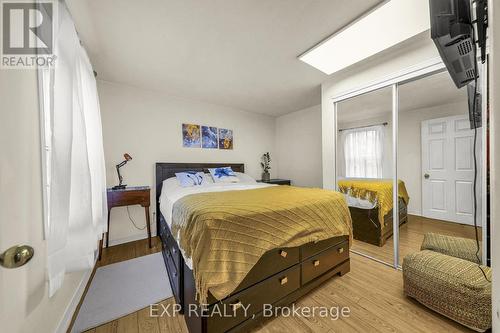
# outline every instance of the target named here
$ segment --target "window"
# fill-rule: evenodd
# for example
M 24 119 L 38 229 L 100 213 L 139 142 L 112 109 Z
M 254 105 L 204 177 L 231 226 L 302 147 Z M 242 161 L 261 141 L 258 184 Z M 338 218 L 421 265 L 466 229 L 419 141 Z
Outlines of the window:
M 383 126 L 371 126 L 357 129 L 346 130 L 342 132 L 345 169 L 345 176 L 353 178 L 382 178 L 383 174 L 383 152 L 384 130 Z
M 79 40 L 70 14 L 65 6 L 61 5 L 59 9 L 59 20 L 55 34 L 54 53 L 57 59 L 57 65 L 49 69 L 39 69 L 40 103 L 43 120 L 42 124 L 43 144 L 42 155 L 43 161 L 45 231 L 47 263 L 48 293 L 51 298 L 63 284 L 66 273 L 89 269 L 94 266 L 98 247 L 98 242 L 106 228 L 107 205 L 104 155 L 100 111 L 96 83 L 91 64 L 86 52 Z

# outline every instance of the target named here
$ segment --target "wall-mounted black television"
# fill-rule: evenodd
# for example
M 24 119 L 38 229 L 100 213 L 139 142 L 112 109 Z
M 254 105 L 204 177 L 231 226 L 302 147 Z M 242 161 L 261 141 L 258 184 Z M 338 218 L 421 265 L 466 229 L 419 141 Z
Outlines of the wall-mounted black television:
M 431 36 L 456 86 L 460 88 L 475 80 L 477 74 L 474 63 L 475 49 L 473 38 L 473 31 L 470 6 L 470 0 L 430 0 L 431 32 Z
M 457 88 L 461 88 L 467 85 L 467 89 L 469 104 L 469 115 L 471 128 L 476 128 L 481 127 L 481 94 L 478 88 L 477 49 L 473 23 L 476 23 L 477 27 L 478 44 L 481 48 L 481 57 L 484 62 L 485 56 L 487 17 L 487 3 L 483 0 L 476 0 L 476 14 L 477 20 L 473 22 L 471 14 L 471 0 L 429 0 L 430 8 L 431 36 L 450 75 Z

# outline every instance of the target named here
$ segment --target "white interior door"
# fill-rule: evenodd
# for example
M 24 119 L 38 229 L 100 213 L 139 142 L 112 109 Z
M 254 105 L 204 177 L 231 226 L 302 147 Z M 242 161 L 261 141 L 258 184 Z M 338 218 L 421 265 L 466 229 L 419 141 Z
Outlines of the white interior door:
M 36 71 L 22 71 L 12 70 L 3 72 L 0 76 L 0 98 L 2 106 L 0 125 L 0 142 L 3 142 L 2 148 L 5 155 L 0 161 L 0 254 L 15 245 L 30 245 L 36 250 L 32 260 L 19 268 L 6 268 L 0 265 L 0 332 L 28 332 L 26 323 L 31 320 L 43 294 L 45 276 L 44 253 L 42 243 L 42 235 L 43 231 L 39 126 Z
M 0 265 L 0 332 L 24 333 L 37 332 L 65 332 L 73 311 L 78 302 L 90 272 L 75 272 L 66 274 L 63 286 L 49 299 L 46 275 L 47 265 L 47 245 L 43 237 L 43 218 L 40 125 L 40 115 L 37 90 L 37 72 L 33 70 L 0 70 L 0 101 L 2 108 L 0 112 L 0 142 L 2 142 L 2 158 L 0 158 L 0 254 L 16 245 L 28 245 L 34 248 L 34 256 L 28 263 L 16 268 L 6 268 Z
M 422 206 L 422 216 L 443 220 L 473 225 L 473 190 L 474 168 L 473 150 L 474 132 L 470 127 L 468 116 L 464 115 L 422 121 L 421 131 L 422 151 Z M 481 168 L 481 129 L 478 129 L 476 148 L 477 164 L 477 183 L 476 188 L 477 198 L 478 226 L 481 222 L 481 178 L 480 174 Z

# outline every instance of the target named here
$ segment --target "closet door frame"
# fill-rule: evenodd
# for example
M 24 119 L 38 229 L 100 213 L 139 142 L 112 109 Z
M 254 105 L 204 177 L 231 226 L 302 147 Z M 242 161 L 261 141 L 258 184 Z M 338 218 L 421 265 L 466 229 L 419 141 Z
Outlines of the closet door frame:
M 398 125 L 399 103 L 399 86 L 403 84 L 446 71 L 446 67 L 441 58 L 437 57 L 414 66 L 409 67 L 401 71 L 339 94 L 332 98 L 334 118 L 333 119 L 334 141 L 335 140 L 333 153 L 335 158 L 334 186 L 338 191 L 337 178 L 337 164 L 338 158 L 337 154 L 338 136 L 338 126 L 337 121 L 338 103 L 364 94 L 388 87 L 392 87 L 392 132 L 393 138 L 392 143 L 393 161 L 392 165 L 393 185 L 393 207 L 398 201 L 397 185 L 398 179 Z M 484 88 L 487 82 L 486 73 L 487 64 L 478 63 L 478 67 L 481 74 L 482 102 L 483 122 L 483 126 L 480 131 L 483 139 L 481 180 L 482 184 L 481 189 L 483 193 L 478 194 L 485 197 L 486 189 L 486 172 L 487 168 L 486 157 L 486 134 L 487 92 Z M 393 243 L 394 248 L 393 257 L 393 262 L 389 263 L 353 249 L 349 250 L 354 253 L 397 269 L 401 269 L 399 262 L 399 214 L 393 214 Z M 482 206 L 478 208 L 482 210 L 481 219 L 479 225 L 482 226 L 482 239 L 486 241 L 486 209 L 487 201 L 483 200 Z M 487 242 L 483 241 L 482 253 L 483 263 L 485 263 L 487 250 Z

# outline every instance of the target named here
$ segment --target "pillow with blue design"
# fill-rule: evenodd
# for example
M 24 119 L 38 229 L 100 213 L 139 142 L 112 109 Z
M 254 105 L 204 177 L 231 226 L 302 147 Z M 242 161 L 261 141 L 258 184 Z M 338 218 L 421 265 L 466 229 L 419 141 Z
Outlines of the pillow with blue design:
M 221 167 L 219 168 L 210 168 L 208 169 L 215 183 L 235 183 L 240 181 L 236 174 L 232 169 L 231 167 Z
M 191 171 L 184 171 L 186 172 L 175 173 L 177 179 L 182 187 L 184 187 L 199 186 L 204 184 L 208 182 L 207 181 L 203 172 Z

